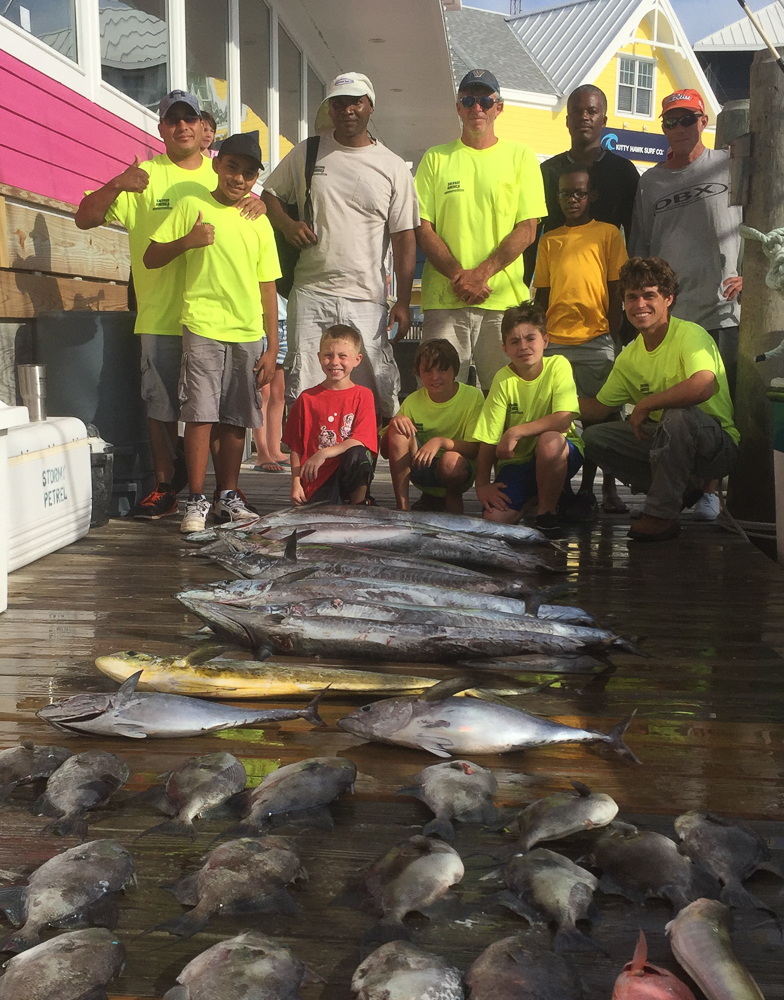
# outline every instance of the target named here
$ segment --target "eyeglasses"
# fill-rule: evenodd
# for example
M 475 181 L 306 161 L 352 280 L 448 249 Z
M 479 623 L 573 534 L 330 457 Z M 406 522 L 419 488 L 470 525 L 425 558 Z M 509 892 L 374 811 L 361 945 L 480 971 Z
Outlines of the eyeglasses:
M 685 127 L 689 127 L 695 124 L 702 116 L 697 112 L 691 111 L 679 117 L 675 118 L 662 118 L 662 126 L 664 129 L 671 130 L 679 126 Z
M 481 109 L 487 111 L 491 109 L 494 105 L 503 103 L 501 99 L 488 96 L 477 97 L 472 95 L 459 97 L 459 101 L 465 109 L 469 109 L 478 103 Z
M 170 126 L 176 126 L 182 121 L 189 125 L 192 125 L 202 120 L 200 115 L 193 114 L 187 115 L 174 113 L 165 115 L 161 120 L 161 121 Z
M 589 191 L 561 191 L 558 195 L 559 200 L 570 201 L 580 201 L 587 200 L 589 196 Z

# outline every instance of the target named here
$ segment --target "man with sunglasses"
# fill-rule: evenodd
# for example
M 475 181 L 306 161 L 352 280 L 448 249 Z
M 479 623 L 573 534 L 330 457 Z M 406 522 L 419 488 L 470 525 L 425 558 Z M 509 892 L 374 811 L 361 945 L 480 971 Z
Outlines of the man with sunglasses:
M 707 330 L 716 342 L 724 364 L 731 393 L 734 398 L 740 312 L 738 297 L 743 285 L 738 272 L 740 245 L 738 227 L 742 220 L 741 207 L 729 205 L 730 159 L 728 150 L 706 148 L 701 136 L 708 123 L 703 97 L 695 90 L 685 89 L 666 96 L 662 102 L 662 128 L 671 148 L 669 158 L 642 174 L 635 203 L 629 247 L 630 256 L 664 258 L 678 275 L 678 297 L 672 309 L 674 317 L 695 323 Z M 693 506 L 694 515 L 697 520 L 715 520 L 720 510 L 715 482 L 706 483 L 704 496 Z
M 132 164 L 97 190 L 84 196 L 75 218 L 78 228 L 87 230 L 116 220 L 128 230 L 133 280 L 137 301 L 136 334 L 141 336 L 142 396 L 146 403 L 156 483 L 151 493 L 138 502 L 133 515 L 152 520 L 178 513 L 177 494 L 187 482 L 183 453 L 177 453 L 178 388 L 182 350 L 182 329 L 180 318 L 184 289 L 184 260 L 180 258 L 157 270 L 148 270 L 142 260 L 153 233 L 182 197 L 213 191 L 216 182 L 211 159 L 202 156 L 203 122 L 197 97 L 182 90 L 173 90 L 160 101 L 158 130 L 166 151 L 142 163 L 137 156 Z M 244 216 L 254 218 L 265 212 L 261 200 L 247 198 L 237 206 Z
M 496 373 L 509 361 L 502 347 L 501 322 L 505 310 L 530 299 L 523 275 L 523 251 L 533 240 L 539 218 L 547 214 L 541 174 L 535 154 L 528 146 L 499 139 L 495 134 L 495 121 L 504 109 L 498 83 L 491 71 L 480 69 L 469 71 L 458 86 L 457 112 L 463 129 L 460 139 L 427 150 L 415 175 L 422 220 L 418 241 L 427 259 L 422 277 L 423 341 L 443 337 L 456 347 L 460 360 L 459 379 L 465 382 L 472 359 L 480 386 L 486 393 Z

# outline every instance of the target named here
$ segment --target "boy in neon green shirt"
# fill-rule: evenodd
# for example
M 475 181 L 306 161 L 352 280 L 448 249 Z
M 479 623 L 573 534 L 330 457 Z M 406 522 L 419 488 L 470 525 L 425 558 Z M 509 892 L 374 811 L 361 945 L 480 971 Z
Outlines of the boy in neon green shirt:
M 219 181 L 216 190 L 206 195 L 182 198 L 156 232 L 143 258 L 146 268 L 159 268 L 185 254 L 185 289 L 181 313 L 183 328 L 183 363 L 180 384 L 181 418 L 186 422 L 185 452 L 190 494 L 181 528 L 183 532 L 202 530 L 211 505 L 203 492 L 213 424 L 218 424 L 219 451 L 215 474 L 222 488 L 214 513 L 218 519 L 240 521 L 254 517 L 237 487 L 245 437 L 245 427 L 261 427 L 260 389 L 274 374 L 277 351 L 277 304 L 275 282 L 280 272 L 272 229 L 265 215 L 251 222 L 233 208 L 254 187 L 261 165 L 258 131 L 228 137 L 212 164 Z
M 411 482 L 426 495 L 444 498 L 444 508 L 451 513 L 463 513 L 462 494 L 472 485 L 474 474 L 473 462 L 480 446 L 470 438 L 485 399 L 479 389 L 456 381 L 460 360 L 454 346 L 444 339 L 434 339 L 420 344 L 414 359 L 414 372 L 424 385 L 405 399 L 398 414 L 392 419 L 381 440 L 381 454 L 389 459 L 397 510 L 409 510 L 409 486 Z
M 562 528 L 556 510 L 562 492 L 583 463 L 583 447 L 572 418 L 580 413 L 576 389 L 569 362 L 561 356 L 545 358 L 544 353 L 548 343 L 544 311 L 532 302 L 506 310 L 502 323 L 503 347 L 511 363 L 496 374 L 474 432 L 474 439 L 480 442 L 477 466 L 476 493 L 483 506 L 485 519 L 514 524 L 522 518 L 522 508 L 529 499 L 537 497 L 536 525 L 548 538 L 562 537 Z M 490 482 L 494 462 L 496 467 L 496 481 Z

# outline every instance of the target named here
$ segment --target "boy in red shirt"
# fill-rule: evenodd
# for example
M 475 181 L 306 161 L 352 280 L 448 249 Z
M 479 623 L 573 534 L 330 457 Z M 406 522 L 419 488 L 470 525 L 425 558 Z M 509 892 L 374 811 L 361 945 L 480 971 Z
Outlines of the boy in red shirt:
M 326 378 L 322 383 L 301 393 L 290 410 L 282 440 L 290 447 L 292 480 L 291 501 L 296 504 L 323 502 L 352 504 L 365 502 L 373 475 L 373 461 L 378 449 L 378 434 L 373 393 L 367 387 L 355 385 L 351 379 L 352 372 L 362 361 L 362 339 L 357 331 L 345 325 L 335 325 L 325 330 L 321 338 L 318 357 Z

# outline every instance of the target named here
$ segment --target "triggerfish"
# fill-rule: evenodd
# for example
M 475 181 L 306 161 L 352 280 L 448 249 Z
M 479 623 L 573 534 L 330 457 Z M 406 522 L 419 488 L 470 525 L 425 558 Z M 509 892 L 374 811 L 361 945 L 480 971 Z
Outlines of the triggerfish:
M 672 973 L 647 961 L 647 943 L 643 932 L 641 931 L 632 961 L 626 964 L 616 981 L 611 1000 L 695 1000 L 692 991 Z

